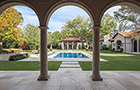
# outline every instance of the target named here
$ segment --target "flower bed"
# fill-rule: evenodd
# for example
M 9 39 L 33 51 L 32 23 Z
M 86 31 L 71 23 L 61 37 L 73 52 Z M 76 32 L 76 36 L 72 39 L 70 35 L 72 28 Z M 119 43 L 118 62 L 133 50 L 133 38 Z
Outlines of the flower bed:
M 17 53 L 22 52 L 22 49 L 3 49 L 2 52 L 5 53 Z
M 12 55 L 9 57 L 9 61 L 15 61 L 26 58 L 30 56 L 28 53 L 24 53 L 22 54 L 18 54 Z

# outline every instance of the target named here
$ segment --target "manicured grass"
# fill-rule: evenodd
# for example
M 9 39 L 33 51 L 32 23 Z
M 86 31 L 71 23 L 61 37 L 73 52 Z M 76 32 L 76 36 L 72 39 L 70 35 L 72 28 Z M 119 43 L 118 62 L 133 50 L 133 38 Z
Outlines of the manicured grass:
M 119 53 L 112 52 L 108 51 L 101 51 L 100 55 L 101 57 L 102 58 L 107 60 L 107 62 L 102 61 L 101 63 L 100 61 L 100 69 L 103 70 L 115 70 L 130 71 L 128 70 L 133 71 L 139 71 L 140 69 L 140 55 L 127 54 Z M 79 63 L 82 69 L 85 70 L 92 70 L 92 62 L 88 61 L 80 61 Z
M 20 70 L 25 70 L 26 71 L 27 70 L 31 71 L 29 70 L 33 71 L 31 70 L 40 70 L 40 62 L 38 61 L 0 61 L 0 70 L 4 70 L 5 72 L 5 70 L 10 71 L 18 70 L 22 71 Z M 58 61 L 48 61 L 48 70 L 55 71 L 57 71 L 59 68 L 62 62 Z

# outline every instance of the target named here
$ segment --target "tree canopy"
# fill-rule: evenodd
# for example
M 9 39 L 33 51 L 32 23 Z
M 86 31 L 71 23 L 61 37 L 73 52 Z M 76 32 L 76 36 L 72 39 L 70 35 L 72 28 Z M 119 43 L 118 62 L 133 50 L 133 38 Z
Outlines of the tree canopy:
M 115 34 L 117 31 L 117 23 L 118 23 L 117 19 L 116 19 L 110 15 L 109 14 L 105 14 L 102 19 L 101 24 L 102 28 L 101 26 L 100 33 L 100 37 L 102 38 L 105 36 L 103 35 L 112 34 L 110 33 Z
M 119 30 L 117 31 L 124 31 L 122 32 L 129 30 L 135 30 L 139 28 L 140 28 L 140 13 L 138 13 L 133 9 L 127 6 L 120 6 L 122 7 L 117 10 L 119 11 L 114 12 L 114 17 L 120 22 L 118 23 L 119 29 L 118 27 Z
M 71 37 L 76 37 L 82 39 L 80 40 L 85 40 L 89 42 L 91 45 L 92 41 L 92 24 L 89 18 L 87 19 L 84 18 L 80 16 L 77 16 L 76 18 L 72 20 L 68 20 L 62 28 L 62 38 Z
M 24 30 L 25 33 L 24 34 L 25 39 L 26 43 L 26 46 L 30 48 L 30 49 L 34 49 L 39 48 L 40 44 L 40 29 L 37 27 L 33 25 L 30 24 L 26 25 L 26 26 Z
M 12 7 L 7 9 L 0 15 L 0 38 L 3 43 L 4 43 L 4 47 L 9 47 L 13 44 L 11 43 L 17 43 L 22 40 L 22 33 L 21 35 L 22 31 L 21 28 L 18 27 L 18 25 L 22 25 L 23 21 L 23 19 L 22 14 Z

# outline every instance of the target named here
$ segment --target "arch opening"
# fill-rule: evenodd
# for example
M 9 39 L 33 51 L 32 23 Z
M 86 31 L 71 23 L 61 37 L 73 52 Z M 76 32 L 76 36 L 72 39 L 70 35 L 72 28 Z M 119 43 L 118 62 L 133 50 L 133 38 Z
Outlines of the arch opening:
M 88 30 L 91 34 L 92 35 L 92 24 L 93 24 L 91 20 L 90 19 L 89 15 L 81 8 L 77 6 L 71 5 L 67 5 L 69 6 L 65 6 L 58 8 L 60 9 L 55 10 L 55 11 L 52 15 L 52 17 L 49 17 L 50 21 L 47 26 L 49 26 L 48 33 L 48 45 L 50 40 L 50 38 L 49 37 L 52 31 L 52 34 L 55 34 L 59 32 L 59 34 L 65 34 L 63 33 L 67 34 L 69 33 L 72 35 L 63 35 L 61 36 L 59 41 L 62 41 L 60 45 L 60 43 L 57 45 L 63 46 L 63 49 L 79 49 L 80 45 L 76 43 L 80 43 L 78 42 L 84 40 L 86 41 L 83 41 L 84 44 L 88 43 L 85 39 L 87 38 L 83 36 L 85 35 L 82 35 L 78 34 L 78 32 L 75 31 L 77 27 L 79 29 L 79 33 L 83 33 L 82 32 L 82 28 L 79 28 L 79 26 L 83 27 L 83 30 L 85 27 L 85 33 L 89 33 L 87 32 Z M 62 39 L 69 39 L 67 38 L 74 39 L 79 39 L 79 41 L 78 40 L 76 41 L 64 42 L 64 45 L 61 45 L 63 41 Z M 70 25 L 74 27 L 70 28 L 72 27 L 66 28 L 66 27 Z M 92 41 L 92 36 L 91 36 L 90 40 L 87 40 L 91 42 Z M 56 29 L 57 32 L 56 33 L 54 29 Z M 76 34 L 77 33 L 77 36 L 75 33 L 74 35 L 74 30 Z M 85 16 L 83 16 L 79 15 L 81 14 Z M 87 26 L 84 26 L 84 24 L 86 25 L 87 23 Z M 68 31 L 67 33 L 64 31 Z M 56 21 L 53 20 L 56 19 Z M 66 44 L 70 43 L 69 44 L 69 45 Z M 90 45 L 91 48 L 92 45 Z M 75 28 L 74 26 L 75 24 Z M 91 44 L 93 43 L 89 43 Z M 77 21 L 78 20 L 80 21 Z
M 27 44 L 28 40 L 29 42 L 29 37 L 27 41 L 27 31 L 29 31 L 32 29 L 30 28 L 37 30 L 37 31 L 38 32 L 34 31 L 34 35 L 29 34 L 31 35 L 29 36 L 37 36 L 38 42 L 40 41 L 40 37 L 39 33 L 40 33 L 38 26 L 39 26 L 39 19 L 37 15 L 36 14 L 33 9 L 28 6 L 23 4 L 23 3 L 21 4 L 17 2 L 13 3 L 8 2 L 8 4 L 3 4 L 0 8 L 1 13 L 0 20 L 1 26 L 1 31 L 3 31 L 4 32 L 0 32 L 0 48 L 1 53 L 5 55 L 7 58 L 3 60 L 11 61 L 15 60 L 19 60 L 26 57 L 29 57 L 30 51 L 31 51 L 32 54 L 32 50 L 32 49 L 37 49 L 33 53 L 38 53 L 38 50 L 40 43 L 38 43 L 38 46 L 33 45 L 32 47 L 35 46 L 35 48 L 31 48 Z M 22 68 L 22 65 L 21 67 L 17 66 L 13 67 L 14 68 L 22 70 L 24 69 L 24 64 Z M 29 67 L 30 68 L 26 68 L 26 70 L 34 70 Z M 9 70 L 12 70 L 12 68 L 9 68 Z M 37 56 L 39 62 L 39 55 L 38 57 Z M 24 51 L 26 50 L 29 51 L 29 52 Z M 16 58 L 21 58 L 19 59 L 14 59 Z M 27 49 L 26 45 L 27 46 L 29 47 Z M 26 52 L 26 54 L 22 54 L 25 53 Z M 22 57 L 17 57 L 20 56 Z M 32 63 L 27 63 L 30 64 Z M 13 64 L 12 62 L 11 64 Z M 8 54 L 5 54 L 6 53 Z M 29 59 L 30 61 L 30 58 Z
M 111 65 L 110 66 L 114 63 L 113 67 L 114 67 L 113 70 L 125 70 L 128 69 L 128 67 L 121 65 L 117 64 L 117 62 L 128 62 L 130 67 L 132 65 L 137 65 L 133 63 L 130 62 L 136 58 L 127 54 L 130 53 L 134 55 L 134 56 L 138 56 L 137 55 L 140 51 L 138 51 L 140 45 L 137 43 L 135 42 L 138 42 L 140 38 L 135 38 L 139 36 L 140 24 L 139 19 L 140 21 L 140 10 L 139 3 L 129 2 L 115 2 L 111 4 L 106 6 L 106 7 L 103 11 L 101 15 L 102 19 L 101 20 L 101 25 L 102 27 L 100 31 L 100 35 L 102 35 L 100 40 L 105 40 L 101 42 L 105 43 L 104 44 L 108 45 L 108 51 L 101 50 L 102 53 L 105 54 L 111 54 L 108 56 L 106 56 L 106 59 L 109 61 L 111 61 L 111 63 L 107 63 Z M 101 66 L 101 70 L 102 69 L 106 68 L 107 64 L 104 63 L 105 64 Z M 135 70 L 137 68 L 131 67 L 131 69 L 129 68 L 129 70 Z M 118 54 L 118 52 L 122 54 L 123 55 Z M 103 55 L 99 55 L 102 57 L 103 57 Z M 111 57 L 114 57 L 112 60 Z M 110 69 L 109 70 L 112 69 L 111 66 Z M 122 67 L 120 68 L 118 69 L 118 67 Z M 127 59 L 128 57 L 129 59 L 129 60 Z M 136 26 L 133 26 L 134 25 Z M 136 34 L 138 35 L 135 35 Z M 134 41 L 135 40 L 137 41 Z

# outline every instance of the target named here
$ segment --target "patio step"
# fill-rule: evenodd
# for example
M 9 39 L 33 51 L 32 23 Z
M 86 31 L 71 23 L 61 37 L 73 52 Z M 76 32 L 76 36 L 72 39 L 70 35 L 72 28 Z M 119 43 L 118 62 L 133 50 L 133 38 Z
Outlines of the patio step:
M 62 62 L 62 65 L 79 65 L 78 62 Z
M 79 66 L 78 62 L 62 62 L 62 65 L 61 63 L 60 68 L 80 68 L 80 64 Z
M 61 65 L 60 68 L 80 68 L 80 65 Z
M 77 72 L 78 70 L 78 72 L 83 70 L 80 68 L 59 68 L 58 72 L 59 71 L 64 72 Z

